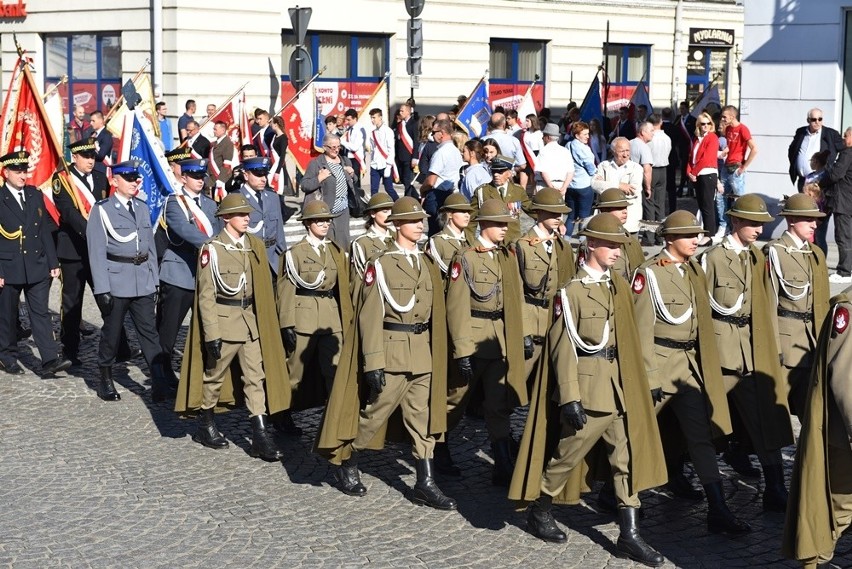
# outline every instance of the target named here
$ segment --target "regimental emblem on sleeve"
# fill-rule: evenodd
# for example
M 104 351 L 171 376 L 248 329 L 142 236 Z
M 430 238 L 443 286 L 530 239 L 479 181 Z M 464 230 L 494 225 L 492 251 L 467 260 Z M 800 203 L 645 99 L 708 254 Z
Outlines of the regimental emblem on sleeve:
M 585 250 L 581 248 L 581 249 L 578 253 L 578 266 L 582 266 L 585 265 L 586 256 L 585 255 Z
M 641 294 L 644 290 L 646 282 L 644 275 L 640 273 L 636 273 L 633 280 L 632 285 L 632 289 L 635 294 Z
M 209 264 L 210 259 L 210 255 L 208 250 L 207 249 L 203 249 L 200 257 L 201 267 L 204 268 Z
M 553 307 L 554 315 L 554 319 L 558 319 L 562 314 L 562 299 L 561 294 L 557 294 L 557 295 L 554 299 L 554 309 Z
M 53 189 L 53 193 L 56 195 L 60 194 L 62 190 L 62 183 L 58 176 L 54 178 L 52 185 Z
M 364 282 L 365 286 L 370 286 L 374 284 L 376 275 L 375 274 L 375 267 L 371 264 L 366 268 L 364 276 Z
M 845 332 L 849 325 L 849 310 L 846 308 L 841 306 L 836 308 L 834 315 L 834 330 L 837 334 L 841 334 Z
M 456 281 L 459 277 L 461 273 L 461 267 L 460 263 L 456 262 L 452 265 L 450 273 L 450 278 L 454 281 Z

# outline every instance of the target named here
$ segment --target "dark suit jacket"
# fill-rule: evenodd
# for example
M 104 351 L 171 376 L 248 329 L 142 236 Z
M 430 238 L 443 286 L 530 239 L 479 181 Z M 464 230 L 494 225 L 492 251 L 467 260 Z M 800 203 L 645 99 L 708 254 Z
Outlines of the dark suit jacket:
M 696 118 L 691 115 L 687 115 L 685 127 L 686 127 L 687 133 L 685 134 L 681 125 L 682 120 L 679 114 L 673 121 L 674 132 L 676 132 L 676 137 L 672 138 L 673 146 L 678 146 L 681 150 L 688 153 L 692 146 L 693 141 L 695 137 Z M 685 162 L 689 162 L 688 158 Z
M 832 164 L 835 158 L 844 147 L 844 142 L 842 137 L 839 132 L 827 126 L 823 126 L 821 130 L 820 145 L 820 152 L 827 150 L 829 151 L 828 160 L 827 164 Z M 796 165 L 799 150 L 808 130 L 809 126 L 804 126 L 797 129 L 793 140 L 788 149 L 789 173 L 791 181 L 795 184 L 799 177 Z
M 111 159 L 113 144 L 113 136 L 105 126 L 95 138 L 97 145 L 97 153 L 96 151 L 94 170 L 106 175 L 106 166 L 103 161 L 108 158 Z
M 0 225 L 5 233 L 13 233 L 22 230 L 23 238 L 14 239 L 0 238 L 0 277 L 11 284 L 34 284 L 49 278 L 50 270 L 59 266 L 52 235 L 56 227 L 46 210 L 42 192 L 33 186 L 25 186 L 25 211 L 21 209 L 16 198 L 5 184 L 0 189 Z
M 671 150 L 669 156 L 669 166 L 675 166 L 678 164 L 677 141 L 679 127 L 670 121 L 662 121 L 662 129 L 670 138 L 672 142 Z
M 199 155 L 201 159 L 209 159 L 210 148 L 211 144 L 209 140 L 203 135 L 199 134 L 193 144 L 191 148 Z
M 56 247 L 57 256 L 61 259 L 75 261 L 88 259 L 86 236 L 87 221 L 76 207 L 72 198 L 66 189 L 61 185 L 58 194 L 54 185 L 54 201 L 61 218 L 57 234 Z M 92 171 L 92 186 L 91 190 L 96 202 L 109 197 L 109 184 L 105 175 L 96 171 Z M 69 168 L 73 176 L 81 177 L 73 166 Z M 54 184 L 59 183 L 58 176 L 54 176 Z M 76 191 L 72 185 L 71 191 Z
M 395 142 L 395 154 L 396 160 L 400 163 L 411 162 L 412 154 L 416 154 L 416 150 L 418 145 L 419 133 L 418 121 L 411 115 L 405 125 L 405 129 L 411 137 L 412 142 L 413 152 L 409 152 L 403 142 L 399 132 L 399 121 L 392 126 L 394 134 Z
M 837 155 L 837 160 L 825 168 L 825 177 L 819 185 L 825 188 L 834 184 L 833 188 L 826 192 L 828 199 L 828 206 L 834 212 L 852 216 L 852 147 L 844 148 Z

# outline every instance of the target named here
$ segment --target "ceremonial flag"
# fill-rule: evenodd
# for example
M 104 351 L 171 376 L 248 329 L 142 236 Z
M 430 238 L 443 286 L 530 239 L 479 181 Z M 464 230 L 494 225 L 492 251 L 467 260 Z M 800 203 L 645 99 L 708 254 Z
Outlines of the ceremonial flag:
M 525 124 L 526 117 L 530 115 L 537 116 L 532 96 L 532 92 L 535 81 L 530 85 L 517 108 L 518 120 L 521 124 Z M 528 166 L 535 172 L 537 157 L 529 146 L 526 138 L 528 133 L 525 127 L 520 133 L 521 146 Z M 538 129 L 538 124 L 535 128 Z
M 240 145 L 251 143 L 251 133 L 246 114 L 245 105 L 245 90 L 243 86 L 216 109 L 213 114 L 206 122 L 211 123 L 222 122 L 226 124 L 228 136 L 233 144 L 238 156 Z
M 65 141 L 65 113 L 62 98 L 59 89 L 59 85 L 53 87 L 44 95 L 43 100 L 47 118 L 58 144 L 58 149 L 62 151 L 62 142 Z
M 156 106 L 150 74 L 141 70 L 132 81 L 136 89 L 137 93 L 141 96 L 141 100 L 135 105 L 135 109 L 141 110 L 151 123 L 155 133 L 160 136 L 155 104 Z M 126 122 L 125 115 L 130 112 L 126 102 L 122 96 L 107 116 L 107 121 L 106 128 L 117 138 L 122 138 L 122 130 Z
M 693 108 L 690 114 L 696 118 L 703 112 L 708 105 L 714 103 L 721 107 L 720 95 L 718 86 L 715 82 L 711 87 L 704 91 L 701 97 L 694 103 Z
M 313 138 L 315 127 L 316 100 L 312 85 L 301 94 L 301 95 L 282 110 L 281 115 L 284 119 L 288 141 L 288 151 L 300 172 L 304 173 L 310 161 L 316 154 L 313 143 Z
M 648 114 L 650 114 L 654 112 L 653 106 L 650 100 L 647 85 L 643 79 L 639 81 L 630 100 L 631 103 L 636 107 L 643 105 L 647 106 Z
M 587 123 L 596 118 L 602 126 L 604 124 L 603 117 L 601 93 L 600 92 L 600 82 L 597 74 L 596 74 L 584 99 L 580 107 L 580 120 Z
M 157 221 L 164 203 L 168 195 L 173 193 L 177 183 L 171 168 L 168 164 L 164 154 L 164 148 L 151 123 L 141 110 L 137 110 L 126 113 L 122 148 L 121 161 L 134 160 L 140 162 L 139 169 L 142 181 L 137 197 L 146 202 L 150 211 L 152 228 L 158 226 Z
M 59 213 L 53 201 L 52 179 L 54 173 L 61 164 L 58 140 L 56 140 L 43 103 L 29 68 L 29 62 L 20 56 L 13 75 L 13 82 L 10 86 L 4 106 L 2 141 L 0 155 L 17 150 L 25 150 L 30 153 L 27 183 L 39 188 L 44 195 L 45 207 L 55 223 L 59 223 Z
M 480 138 L 484 136 L 491 114 L 491 110 L 488 91 L 488 81 L 484 76 L 479 82 L 463 106 L 457 114 L 456 123 L 467 131 L 470 138 Z

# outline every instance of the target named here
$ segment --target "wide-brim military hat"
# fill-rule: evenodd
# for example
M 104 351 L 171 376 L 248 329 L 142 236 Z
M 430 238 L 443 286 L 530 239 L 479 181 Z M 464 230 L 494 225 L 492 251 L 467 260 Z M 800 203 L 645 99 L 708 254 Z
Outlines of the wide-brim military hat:
M 172 150 L 165 153 L 165 156 L 169 164 L 180 162 L 192 159 L 192 154 L 191 150 L 187 145 L 182 147 L 178 147 Z
M 72 143 L 68 145 L 69 151 L 74 154 L 89 158 L 94 158 L 96 154 L 96 145 L 94 139 L 84 139 Z
M 315 200 L 304 203 L 302 213 L 298 221 L 325 220 L 332 219 L 340 215 L 340 213 L 332 213 L 328 205 L 323 200 Z
M 803 193 L 800 193 L 787 197 L 783 204 L 783 208 L 778 215 L 786 217 L 795 217 L 820 218 L 827 217 L 825 213 L 820 211 L 814 199 L 808 195 Z
M 386 218 L 390 221 L 415 221 L 425 219 L 429 216 L 423 209 L 419 201 L 411 196 L 405 196 L 400 198 L 394 203 L 391 214 Z
M 227 195 L 223 198 L 219 205 L 216 215 L 218 217 L 231 214 L 250 214 L 254 209 L 242 194 L 234 192 Z
M 726 212 L 726 215 L 752 221 L 765 223 L 775 220 L 768 212 L 766 204 L 762 198 L 755 194 L 747 194 L 736 199 L 731 209 Z
M 610 214 L 597 214 L 591 218 L 579 235 L 619 244 L 627 243 L 630 239 L 630 237 L 616 217 Z
M 394 203 L 393 199 L 386 193 L 382 192 L 378 192 L 370 198 L 365 208 L 365 212 L 367 212 L 384 209 L 389 209 L 393 207 Z
M 532 200 L 531 210 L 536 211 L 542 211 L 554 213 L 567 214 L 573 210 L 566 205 L 562 194 L 557 190 L 553 188 L 543 188 L 536 193 Z
M 663 222 L 660 231 L 660 235 L 690 235 L 703 234 L 705 230 L 698 222 L 696 216 L 688 211 L 682 210 L 678 210 L 671 213 Z
M 139 168 L 142 164 L 137 160 L 128 160 L 116 164 L 111 167 L 112 174 L 121 176 L 134 175 L 139 176 Z
M 460 193 L 453 193 L 448 196 L 441 207 L 439 211 L 446 212 L 472 212 L 473 208 L 467 199 Z
M 0 156 L 0 167 L 12 170 L 25 171 L 29 169 L 29 158 L 30 156 L 28 152 L 24 150 L 20 150 Z
M 596 207 L 599 209 L 620 209 L 628 207 L 629 203 L 624 193 L 620 188 L 614 187 L 606 190 L 599 195 Z
M 483 202 L 475 218 L 479 222 L 484 221 L 502 223 L 510 223 L 516 220 L 511 215 L 505 203 L 499 199 L 493 198 Z

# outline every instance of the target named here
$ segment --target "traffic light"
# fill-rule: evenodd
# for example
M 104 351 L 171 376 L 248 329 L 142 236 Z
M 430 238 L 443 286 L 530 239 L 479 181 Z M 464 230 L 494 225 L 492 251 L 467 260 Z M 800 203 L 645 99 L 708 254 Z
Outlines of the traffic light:
M 423 36 L 422 19 L 418 18 L 411 18 L 407 30 L 407 42 L 408 56 L 406 68 L 409 75 L 421 75 L 421 62 L 423 55 Z

